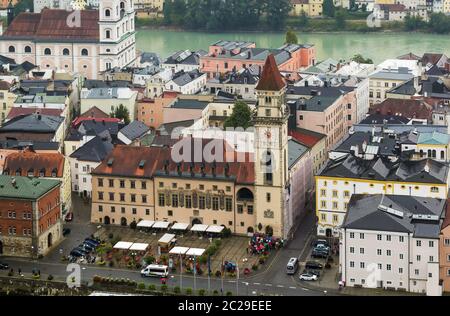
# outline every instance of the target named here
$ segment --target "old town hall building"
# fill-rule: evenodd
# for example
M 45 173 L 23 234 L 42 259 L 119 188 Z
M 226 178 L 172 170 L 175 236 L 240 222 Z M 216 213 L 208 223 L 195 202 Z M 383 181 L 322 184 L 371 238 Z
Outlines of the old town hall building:
M 289 112 L 284 100 L 286 85 L 278 69 L 273 55 L 269 55 L 261 77 L 256 89 L 258 99 L 257 112 L 254 118 L 255 136 L 254 151 L 245 153 L 244 159 L 237 158 L 238 152 L 224 140 L 199 139 L 186 137 L 176 142 L 191 145 L 199 141 L 199 147 L 194 147 L 189 153 L 188 160 L 176 161 L 172 148 L 163 146 L 141 147 L 124 146 L 118 145 L 92 173 L 92 203 L 91 222 L 96 223 L 125 225 L 143 220 L 176 222 L 190 224 L 223 225 L 236 234 L 246 234 L 258 231 L 271 232 L 276 236 L 287 238 L 291 235 L 295 221 L 299 218 L 305 194 L 300 192 L 307 186 L 306 180 L 293 179 L 293 170 L 303 168 L 305 173 L 313 169 L 304 160 L 308 153 L 308 149 L 289 137 L 287 123 Z M 214 147 L 223 145 L 224 151 L 222 157 L 216 156 L 212 162 L 204 158 L 200 159 L 192 158 L 215 142 Z
M 13 59 L 18 63 L 26 61 L 39 66 L 43 69 L 51 69 L 83 74 L 86 78 L 93 79 L 98 78 L 100 72 L 116 67 L 124 67 L 133 65 L 136 59 L 134 13 L 133 0 L 101 0 L 98 10 L 88 10 L 72 11 L 48 9 L 44 9 L 39 13 L 31 13 L 27 12 L 21 13 L 13 19 L 11 23 L 0 37 L 0 54 Z

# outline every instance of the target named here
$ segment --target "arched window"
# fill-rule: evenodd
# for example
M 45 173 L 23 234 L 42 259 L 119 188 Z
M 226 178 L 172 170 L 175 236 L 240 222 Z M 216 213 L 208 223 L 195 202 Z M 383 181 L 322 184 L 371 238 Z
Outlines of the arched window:
M 83 56 L 88 56 L 89 54 L 87 49 L 82 49 L 81 54 Z
M 31 53 L 32 51 L 31 47 L 29 46 L 25 46 L 24 51 L 26 53 Z
M 51 49 L 50 48 L 46 48 L 44 51 L 44 55 L 51 55 Z
M 445 158 L 445 152 L 443 151 L 441 151 L 440 158 L 442 160 L 446 159 Z
M 8 50 L 10 54 L 11 53 L 14 53 L 15 51 L 15 47 L 13 46 L 9 46 Z
M 65 48 L 64 50 L 63 48 L 63 55 L 66 56 L 70 55 L 70 53 L 69 49 Z
M 106 17 L 110 17 L 111 15 L 111 10 L 110 9 L 106 9 L 105 11 L 105 15 Z
M 432 158 L 436 158 L 436 150 L 432 150 Z
M 105 32 L 105 36 L 107 39 L 111 38 L 111 31 L 110 30 L 106 30 Z

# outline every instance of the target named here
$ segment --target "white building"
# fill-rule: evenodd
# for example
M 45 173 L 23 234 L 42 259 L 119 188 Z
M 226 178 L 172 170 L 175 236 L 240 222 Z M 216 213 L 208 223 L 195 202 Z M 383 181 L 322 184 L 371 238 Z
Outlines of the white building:
M 116 67 L 133 66 L 136 58 L 134 17 L 135 13 L 132 1 L 108 0 L 102 0 L 99 6 L 99 10 L 68 11 L 60 9 L 46 9 L 39 13 L 24 12 L 18 15 L 0 38 L 0 54 L 15 59 L 18 64 L 27 61 L 44 69 L 63 70 L 74 73 L 79 73 L 91 79 L 97 79 L 100 72 Z
M 348 211 L 341 229 L 340 242 L 340 264 L 341 280 L 345 282 L 346 286 L 389 289 L 434 295 L 441 295 L 443 289 L 439 284 L 439 237 L 442 219 L 445 217 L 446 199 L 421 198 L 390 195 L 354 195 L 349 203 Z
M 188 72 L 181 71 L 173 75 L 172 79 L 168 81 L 165 85 L 165 91 L 171 91 L 178 92 L 182 94 L 195 94 L 205 89 L 207 77 L 206 73 L 202 73 L 196 69 Z

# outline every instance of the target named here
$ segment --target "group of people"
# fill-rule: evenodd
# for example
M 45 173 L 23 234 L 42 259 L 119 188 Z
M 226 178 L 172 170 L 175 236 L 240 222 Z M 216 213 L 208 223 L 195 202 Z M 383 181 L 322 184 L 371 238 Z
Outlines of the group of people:
M 249 245 L 247 249 L 247 253 L 261 255 L 268 255 L 269 251 L 273 249 L 278 249 L 284 247 L 284 240 L 280 238 L 276 238 L 272 236 L 267 236 L 259 233 L 255 233 L 249 242 Z

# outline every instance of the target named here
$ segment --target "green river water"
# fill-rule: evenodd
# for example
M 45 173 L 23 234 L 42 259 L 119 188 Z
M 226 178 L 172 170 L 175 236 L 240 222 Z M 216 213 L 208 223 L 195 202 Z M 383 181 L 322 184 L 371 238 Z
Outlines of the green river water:
M 300 43 L 315 44 L 317 51 L 317 59 L 322 60 L 329 57 L 337 59 L 347 59 L 357 53 L 361 54 L 365 57 L 372 58 L 377 64 L 387 58 L 392 58 L 410 52 L 420 55 L 426 52 L 441 52 L 450 54 L 450 35 L 437 35 L 418 33 L 297 33 Z M 257 47 L 266 48 L 277 48 L 283 44 L 284 33 L 215 33 L 180 31 L 153 29 L 139 29 L 137 35 L 137 48 L 143 51 L 156 52 L 163 58 L 178 50 L 192 49 L 191 50 L 203 49 L 207 50 L 209 44 L 221 39 L 228 40 L 235 40 L 256 41 Z

